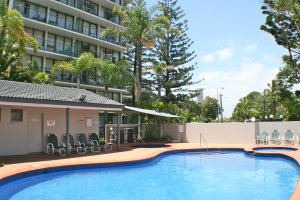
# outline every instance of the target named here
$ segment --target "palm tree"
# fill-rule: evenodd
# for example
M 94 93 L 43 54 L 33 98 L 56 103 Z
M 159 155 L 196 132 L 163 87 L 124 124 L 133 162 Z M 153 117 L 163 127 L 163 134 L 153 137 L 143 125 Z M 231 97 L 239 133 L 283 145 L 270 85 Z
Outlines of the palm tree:
M 153 45 L 154 38 L 158 36 L 163 31 L 165 27 L 169 25 L 168 19 L 162 15 L 158 15 L 157 11 L 160 7 L 154 6 L 148 10 L 146 3 L 142 0 L 133 0 L 130 6 L 116 7 L 113 12 L 117 15 L 121 17 L 123 24 L 126 28 L 125 32 L 117 31 L 117 35 L 125 38 L 128 43 L 133 47 L 133 51 L 127 51 L 132 53 L 131 55 L 133 63 L 134 85 L 134 89 L 133 102 L 134 104 L 139 102 L 141 93 L 142 69 L 142 57 L 145 52 L 145 48 Z M 115 30 L 108 29 L 106 33 L 111 34 L 116 33 Z
M 25 32 L 24 27 L 23 18 L 21 14 L 16 10 L 7 9 L 6 0 L 1 0 L 0 11 L 0 73 L 7 71 L 13 63 L 21 58 L 21 57 L 26 55 L 26 46 L 31 46 L 34 50 L 35 53 L 37 53 L 38 47 L 38 43 L 35 39 Z
M 91 70 L 94 66 L 95 68 L 96 60 L 93 53 L 87 52 L 83 52 L 79 57 L 69 61 L 60 61 L 56 63 L 52 66 L 51 72 L 52 76 L 55 76 L 56 71 L 60 70 L 63 71 L 67 71 L 76 75 L 77 79 L 77 88 L 80 88 L 80 82 L 82 75 L 83 72 L 87 72 Z
M 100 59 L 96 59 L 97 76 L 96 79 L 99 79 L 99 83 L 100 82 L 104 85 L 106 93 L 106 97 L 108 97 L 108 87 L 111 86 L 122 86 L 131 85 L 132 79 L 132 74 L 129 63 L 127 61 L 123 60 L 118 61 L 115 63 L 109 60 Z

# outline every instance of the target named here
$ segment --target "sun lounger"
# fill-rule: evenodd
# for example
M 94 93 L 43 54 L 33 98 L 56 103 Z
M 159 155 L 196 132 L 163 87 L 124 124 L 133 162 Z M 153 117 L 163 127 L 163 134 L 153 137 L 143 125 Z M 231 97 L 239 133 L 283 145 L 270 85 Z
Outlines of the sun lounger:
M 113 144 L 111 143 L 108 144 L 104 143 L 103 145 L 101 144 L 100 143 L 98 135 L 95 133 L 90 133 L 90 138 L 91 142 L 93 142 L 95 146 L 104 147 L 102 148 L 106 151 L 108 151 L 112 150 Z
M 294 144 L 294 134 L 292 130 L 286 130 L 285 133 L 283 141 L 286 143 L 284 144 Z
M 68 134 L 69 138 L 69 144 L 67 145 L 70 150 L 71 151 L 75 151 L 79 154 L 87 153 L 86 152 L 86 148 L 85 150 L 84 146 L 81 146 L 80 142 L 76 142 L 76 144 L 74 138 L 72 134 Z M 65 133 L 64 138 L 64 139 L 67 144 L 67 136 Z
M 78 137 L 79 139 L 79 141 L 82 147 L 83 146 L 87 151 L 88 149 L 92 152 L 100 152 L 100 146 L 94 146 L 96 145 L 92 142 L 89 142 L 88 144 L 86 136 L 84 133 L 79 133 Z
M 66 147 L 63 143 L 59 144 L 58 141 L 58 139 L 56 135 L 54 134 L 48 134 L 47 139 L 48 143 L 47 144 L 47 154 L 51 154 L 49 153 L 55 154 L 53 153 L 57 152 L 60 154 L 58 155 L 65 156 L 66 154 Z
M 256 144 L 268 144 L 268 132 L 267 131 L 263 131 L 261 132 L 260 132 L 256 139 Z
M 270 137 L 269 138 L 269 143 L 274 143 L 272 144 L 276 143 L 274 144 L 280 144 L 281 143 L 280 140 L 280 132 L 277 130 L 273 130 L 271 133 Z

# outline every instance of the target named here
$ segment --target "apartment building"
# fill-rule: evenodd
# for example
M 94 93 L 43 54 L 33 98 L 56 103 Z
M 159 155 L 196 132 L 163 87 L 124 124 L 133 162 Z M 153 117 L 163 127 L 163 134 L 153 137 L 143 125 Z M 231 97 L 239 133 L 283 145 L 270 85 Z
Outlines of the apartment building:
M 121 30 L 126 28 L 121 25 L 121 19 L 117 16 L 113 16 L 112 11 L 115 6 L 120 6 L 129 3 L 130 0 L 9 0 L 9 7 L 16 9 L 23 15 L 25 28 L 28 33 L 37 39 L 39 46 L 39 50 L 38 54 L 34 54 L 32 49 L 28 48 L 28 58 L 31 62 L 40 67 L 40 71 L 50 73 L 51 67 L 56 61 L 69 59 L 77 57 L 83 52 L 90 52 L 94 53 L 96 57 L 117 60 L 121 58 L 123 53 L 126 49 L 125 44 L 120 38 L 104 36 L 103 31 L 108 27 L 115 28 Z M 82 78 L 82 88 L 92 91 L 103 96 L 105 90 L 101 82 L 97 82 L 92 79 L 85 73 Z M 56 78 L 56 85 L 72 87 L 76 87 L 76 77 L 72 74 L 60 72 Z M 128 98 L 124 93 L 128 92 L 123 88 L 109 88 L 109 98 L 121 102 L 123 98 Z

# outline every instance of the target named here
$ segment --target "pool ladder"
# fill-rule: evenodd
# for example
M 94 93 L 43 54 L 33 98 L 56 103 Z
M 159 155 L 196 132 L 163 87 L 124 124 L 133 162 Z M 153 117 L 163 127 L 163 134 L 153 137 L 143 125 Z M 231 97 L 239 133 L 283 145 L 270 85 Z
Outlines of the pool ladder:
M 202 146 L 202 140 L 203 140 L 206 147 L 206 150 L 208 154 L 208 146 L 206 141 L 203 135 L 202 134 L 201 132 L 200 134 L 200 149 Z

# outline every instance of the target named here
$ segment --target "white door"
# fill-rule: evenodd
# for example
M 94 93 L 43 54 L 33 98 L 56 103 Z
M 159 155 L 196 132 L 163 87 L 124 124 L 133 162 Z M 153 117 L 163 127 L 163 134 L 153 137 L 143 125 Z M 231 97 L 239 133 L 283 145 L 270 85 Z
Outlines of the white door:
M 42 151 L 43 147 L 42 138 L 42 127 L 43 121 L 42 114 L 29 114 L 28 135 L 28 147 L 29 153 L 43 152 Z

